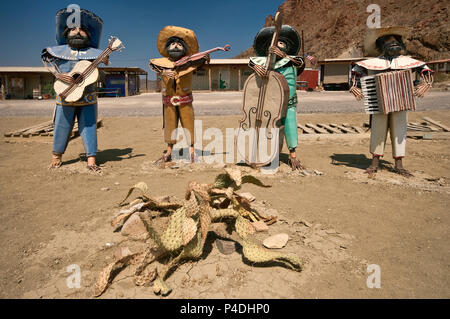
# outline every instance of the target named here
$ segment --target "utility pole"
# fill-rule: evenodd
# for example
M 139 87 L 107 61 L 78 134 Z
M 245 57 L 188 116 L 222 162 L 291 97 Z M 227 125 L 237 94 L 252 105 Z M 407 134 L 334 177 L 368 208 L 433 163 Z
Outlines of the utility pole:
M 304 42 L 304 32 L 302 29 L 301 33 L 301 37 L 302 51 L 302 56 L 305 57 Z

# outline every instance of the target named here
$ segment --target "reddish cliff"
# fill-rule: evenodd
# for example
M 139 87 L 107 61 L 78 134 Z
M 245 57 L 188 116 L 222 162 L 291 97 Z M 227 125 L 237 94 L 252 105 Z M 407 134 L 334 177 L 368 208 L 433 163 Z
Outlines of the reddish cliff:
M 367 28 L 366 21 L 369 15 L 366 11 L 368 4 L 377 3 L 381 8 L 381 26 L 399 25 L 412 28 L 411 36 L 405 39 L 408 53 L 426 61 L 437 59 L 449 58 L 450 45 L 449 41 L 450 27 L 448 20 L 448 15 L 450 3 L 448 0 L 368 0 L 286 0 L 279 8 L 283 18 L 283 23 L 294 26 L 300 34 L 303 29 L 305 41 L 305 51 L 313 55 L 318 59 L 344 57 L 357 57 L 363 55 L 362 51 L 364 38 Z M 254 55 L 253 49 L 249 48 L 236 57 L 248 57 Z M 273 18 L 270 14 L 265 21 L 265 26 L 271 25 Z

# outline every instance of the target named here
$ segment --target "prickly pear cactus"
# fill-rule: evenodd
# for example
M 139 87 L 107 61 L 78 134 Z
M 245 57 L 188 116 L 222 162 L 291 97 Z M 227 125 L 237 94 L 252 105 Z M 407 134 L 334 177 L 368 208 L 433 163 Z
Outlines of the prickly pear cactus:
M 302 261 L 296 256 L 270 251 L 255 243 L 251 238 L 256 231 L 250 221 L 264 220 L 268 225 L 276 221 L 276 217 L 266 217 L 254 210 L 248 201 L 235 192 L 241 188 L 243 184 L 249 183 L 262 187 L 270 187 L 251 175 L 243 176 L 241 170 L 227 168 L 224 173 L 217 176 L 213 184 L 202 184 L 194 182 L 189 183 L 186 193 L 185 201 L 182 205 L 177 203 L 159 202 L 148 195 L 148 187 L 145 183 L 140 182 L 130 189 L 125 198 L 120 204 L 121 206 L 135 189 L 140 190 L 139 201 L 132 202 L 133 208 L 124 211 L 122 215 L 116 216 L 112 224 L 117 228 L 134 213 L 148 209 L 149 210 L 170 213 L 167 226 L 163 231 L 156 230 L 151 221 L 140 216 L 153 241 L 154 247 L 149 247 L 146 253 L 142 252 L 141 262 L 136 269 L 134 282 L 138 285 L 147 285 L 153 281 L 153 289 L 156 294 L 168 295 L 172 290 L 165 281 L 171 269 L 175 268 L 184 260 L 189 259 L 193 260 L 201 258 L 209 230 L 214 231 L 213 223 L 227 222 L 237 235 L 230 237 L 243 247 L 243 256 L 252 264 L 261 264 L 273 262 L 299 272 L 302 267 Z M 112 272 L 117 266 L 109 266 L 102 271 L 99 281 L 108 283 L 96 288 L 96 296 L 101 295 L 113 278 Z M 146 266 L 162 258 L 169 258 L 169 262 L 163 267 L 156 267 L 146 270 Z M 121 267 L 129 265 L 122 262 Z

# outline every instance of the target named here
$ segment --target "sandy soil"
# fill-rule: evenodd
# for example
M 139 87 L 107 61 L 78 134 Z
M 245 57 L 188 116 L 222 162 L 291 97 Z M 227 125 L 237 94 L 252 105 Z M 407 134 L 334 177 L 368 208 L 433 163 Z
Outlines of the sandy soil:
M 257 233 L 260 240 L 283 231 L 289 235 L 289 243 L 281 251 L 295 253 L 305 260 L 303 272 L 296 272 L 280 267 L 254 267 L 245 263 L 238 251 L 230 255 L 220 254 L 211 237 L 203 258 L 197 262 L 182 264 L 166 281 L 174 288 L 170 298 L 450 298 L 449 214 L 450 194 L 450 139 L 445 136 L 437 140 L 408 139 L 406 165 L 416 176 L 408 180 L 389 171 L 393 164 L 389 143 L 384 160 L 385 168 L 372 180 L 363 173 L 369 163 L 367 135 L 350 136 L 344 135 L 338 138 L 300 136 L 299 156 L 308 168 L 320 171 L 323 175 L 305 176 L 291 172 L 284 162 L 276 175 L 261 177 L 273 187 L 266 189 L 246 185 L 242 190 L 252 193 L 262 210 L 279 216 L 278 222 L 270 227 L 268 233 Z M 159 157 L 164 147 L 160 117 L 142 118 L 103 118 L 104 126 L 99 129 L 99 149 L 98 160 L 105 172 L 100 176 L 87 173 L 79 155 L 84 152 L 80 137 L 72 140 L 64 157 L 64 165 L 57 171 L 46 170 L 50 160 L 51 137 L 15 138 L 0 138 L 0 232 L 3 245 L 0 251 L 0 298 L 91 298 L 95 281 L 101 269 L 111 262 L 118 247 L 129 247 L 132 251 L 140 249 L 145 245 L 113 232 L 110 224 L 112 217 L 120 209 L 116 206 L 131 186 L 140 181 L 147 182 L 152 196 L 171 195 L 181 199 L 189 180 L 210 183 L 224 168 L 220 165 L 199 163 L 191 165 L 179 164 L 177 169 L 154 167 L 151 162 Z M 135 287 L 132 280 L 133 268 L 129 267 L 119 274 L 101 298 L 161 298 L 154 295 L 151 287 Z M 299 123 L 350 123 L 360 125 L 368 118 L 362 114 L 310 114 L 299 116 Z M 0 118 L 0 134 L 46 121 L 48 118 Z M 239 116 L 202 117 L 204 127 L 235 127 Z M 69 275 L 65 268 L 72 264 L 80 265 L 82 275 L 81 289 L 69 289 L 65 281 Z M 371 289 L 366 286 L 368 264 L 378 264 L 381 268 L 381 289 Z M 450 110 L 410 113 L 411 121 L 426 115 L 450 125 Z

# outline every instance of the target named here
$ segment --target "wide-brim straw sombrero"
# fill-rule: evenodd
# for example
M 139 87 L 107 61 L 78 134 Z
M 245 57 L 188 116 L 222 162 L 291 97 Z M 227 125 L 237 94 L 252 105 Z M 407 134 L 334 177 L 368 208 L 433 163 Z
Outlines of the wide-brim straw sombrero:
M 389 26 L 391 27 L 378 28 L 370 29 L 367 31 L 364 43 L 364 47 L 365 55 L 374 57 L 378 56 L 382 53 L 376 46 L 376 41 L 381 37 L 388 35 L 396 35 L 401 36 L 404 40 L 408 36 L 409 32 L 409 28 L 396 26 Z
M 187 46 L 187 50 L 186 55 L 191 55 L 199 52 L 199 47 L 197 39 L 194 31 L 189 29 L 175 26 L 165 26 L 160 32 L 157 39 L 157 47 L 159 52 L 162 56 L 169 57 L 169 56 L 165 48 L 167 41 L 172 37 L 179 37 L 184 41 Z

